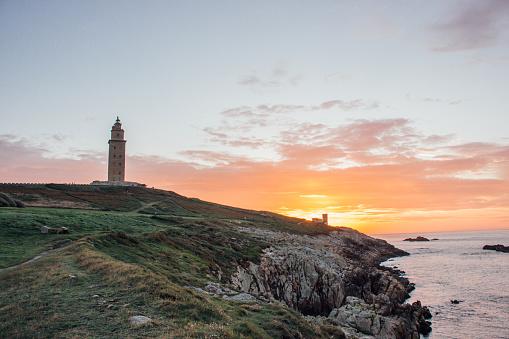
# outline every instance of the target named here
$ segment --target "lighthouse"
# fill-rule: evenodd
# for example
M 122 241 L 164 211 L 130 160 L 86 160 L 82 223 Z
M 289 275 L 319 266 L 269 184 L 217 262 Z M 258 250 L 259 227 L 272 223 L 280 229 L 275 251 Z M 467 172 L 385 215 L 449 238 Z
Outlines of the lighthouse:
M 122 125 L 118 116 L 117 117 L 116 121 L 112 128 L 111 133 L 111 137 L 108 142 L 109 146 L 108 176 L 108 182 L 125 182 L 125 158 L 126 140 L 124 140 L 124 130 L 122 129 Z
M 110 140 L 108 142 L 109 146 L 108 165 L 108 180 L 106 181 L 95 180 L 89 185 L 99 185 L 104 186 L 108 185 L 121 186 L 127 186 L 146 187 L 146 185 L 137 182 L 125 181 L 126 148 L 126 141 L 124 138 L 124 130 L 122 129 L 122 125 L 118 116 L 111 130 Z

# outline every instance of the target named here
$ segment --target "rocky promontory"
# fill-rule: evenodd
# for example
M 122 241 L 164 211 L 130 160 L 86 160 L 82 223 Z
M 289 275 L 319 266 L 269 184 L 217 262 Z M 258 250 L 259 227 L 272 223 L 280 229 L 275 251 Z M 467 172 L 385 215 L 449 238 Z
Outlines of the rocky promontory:
M 231 280 L 233 286 L 242 292 L 251 294 L 263 300 L 282 302 L 307 316 L 308 322 L 317 325 L 331 325 L 340 328 L 347 338 L 419 338 L 420 334 L 425 334 L 431 331 L 430 323 L 425 320 L 431 317 L 429 311 L 418 302 L 411 305 L 405 303 L 413 286 L 408 280 L 400 276 L 398 271 L 380 266 L 381 262 L 391 257 L 407 255 L 407 253 L 394 247 L 383 240 L 375 239 L 348 228 L 341 228 L 328 234 L 315 236 L 297 235 L 251 228 L 239 228 L 239 230 L 264 239 L 272 245 L 265 249 L 258 264 L 248 261 L 238 267 Z

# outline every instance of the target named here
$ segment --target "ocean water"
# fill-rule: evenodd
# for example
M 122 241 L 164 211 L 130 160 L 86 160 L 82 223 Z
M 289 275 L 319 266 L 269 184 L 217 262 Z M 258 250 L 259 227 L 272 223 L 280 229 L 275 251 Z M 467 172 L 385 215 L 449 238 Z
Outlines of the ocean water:
M 485 245 L 502 244 L 509 247 L 509 230 L 497 231 L 434 233 L 379 235 L 374 237 L 383 239 L 397 247 L 410 253 L 410 256 L 390 259 L 382 264 L 405 271 L 405 276 L 416 286 L 408 302 L 419 300 L 431 310 L 433 331 L 426 338 L 434 339 L 443 338 L 509 338 L 509 253 L 505 253 L 481 249 Z M 403 239 L 420 235 L 429 239 L 437 238 L 440 240 L 425 242 L 408 242 Z M 460 304 L 453 304 L 450 300 L 459 300 Z

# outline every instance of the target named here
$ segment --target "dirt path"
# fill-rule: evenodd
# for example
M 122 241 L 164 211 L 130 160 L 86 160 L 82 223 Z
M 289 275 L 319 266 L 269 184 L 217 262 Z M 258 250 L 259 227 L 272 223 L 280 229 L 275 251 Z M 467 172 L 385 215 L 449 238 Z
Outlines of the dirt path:
M 141 200 L 134 197 L 135 199 L 139 201 L 142 205 L 141 207 L 131 212 L 133 213 L 137 213 L 141 210 L 147 207 L 149 207 L 155 205 L 164 201 L 168 199 L 166 198 L 161 199 L 163 200 L 159 200 L 154 202 L 148 203 L 144 202 Z
M 18 267 L 29 263 L 39 259 L 46 255 L 47 254 L 53 251 L 66 246 L 73 242 L 71 241 L 68 241 L 57 244 L 54 248 L 43 252 L 37 255 L 31 259 L 22 263 L 8 267 L 4 268 L 0 268 L 0 272 Z

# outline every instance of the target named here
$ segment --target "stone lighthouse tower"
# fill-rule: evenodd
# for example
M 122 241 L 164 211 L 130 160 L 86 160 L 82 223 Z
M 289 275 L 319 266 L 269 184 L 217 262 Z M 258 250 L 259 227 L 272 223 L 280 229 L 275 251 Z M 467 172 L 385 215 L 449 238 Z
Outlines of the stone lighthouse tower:
M 109 150 L 108 173 L 108 182 L 124 182 L 125 178 L 125 148 L 126 140 L 124 140 L 124 130 L 122 129 L 122 125 L 117 115 L 116 121 L 112 128 L 111 133 L 111 138 L 108 143 L 109 143 Z

